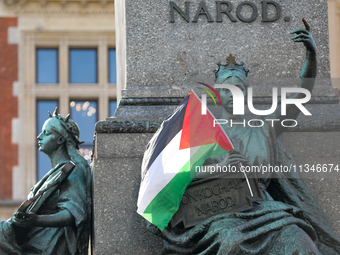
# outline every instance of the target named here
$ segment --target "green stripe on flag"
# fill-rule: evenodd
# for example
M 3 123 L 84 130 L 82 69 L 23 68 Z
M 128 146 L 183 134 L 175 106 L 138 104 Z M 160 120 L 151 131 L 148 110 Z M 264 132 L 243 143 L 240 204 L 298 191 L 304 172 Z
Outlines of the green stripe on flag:
M 198 150 L 180 170 L 174 177 L 154 198 L 147 207 L 142 215 L 143 217 L 163 231 L 170 221 L 172 217 L 177 211 L 179 208 L 182 197 L 186 189 L 191 182 L 193 178 L 190 178 L 190 171 L 195 171 L 196 166 L 202 166 L 206 159 L 212 157 L 217 157 L 222 155 L 228 152 L 222 148 L 216 143 L 210 144 L 201 146 Z

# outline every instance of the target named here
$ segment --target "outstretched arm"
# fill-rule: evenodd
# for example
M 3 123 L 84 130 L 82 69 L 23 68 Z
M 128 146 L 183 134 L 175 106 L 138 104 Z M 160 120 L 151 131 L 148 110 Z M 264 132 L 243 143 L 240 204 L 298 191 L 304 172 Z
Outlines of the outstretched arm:
M 306 89 L 312 92 L 315 83 L 315 79 L 317 71 L 317 67 L 316 46 L 313 38 L 310 32 L 309 33 L 310 28 L 305 19 L 301 20 L 304 22 L 306 28 L 302 30 L 302 28 L 291 31 L 291 34 L 297 34 L 291 38 L 295 42 L 302 42 L 306 48 L 306 56 L 305 61 L 303 67 L 301 71 L 299 82 L 299 87 Z M 281 114 L 281 110 L 278 108 L 269 118 L 276 119 L 280 119 L 280 122 L 275 122 L 274 126 L 277 136 L 284 132 L 286 128 L 281 126 L 281 121 L 284 119 L 296 119 L 300 113 L 300 109 L 295 105 L 289 103 L 286 110 L 287 115 L 283 116 Z M 300 93 L 294 93 L 288 98 L 295 99 L 304 98 L 306 94 Z

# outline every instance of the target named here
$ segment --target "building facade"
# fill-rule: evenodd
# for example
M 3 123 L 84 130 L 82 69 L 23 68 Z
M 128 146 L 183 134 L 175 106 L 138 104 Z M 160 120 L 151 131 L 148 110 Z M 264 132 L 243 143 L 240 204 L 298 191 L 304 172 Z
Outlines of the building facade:
M 30 189 L 50 168 L 49 160 L 45 154 L 38 152 L 37 137 L 44 122 L 48 117 L 48 111 L 53 112 L 57 105 L 60 114 L 64 116 L 71 112 L 71 117 L 79 124 L 81 132 L 80 139 L 85 142 L 82 146 L 81 151 L 84 157 L 89 160 L 91 155 L 94 125 L 98 120 L 107 118 L 115 112 L 117 95 L 116 82 L 115 35 L 114 0 L 94 0 L 90 1 L 66 0 L 61 1 L 21 0 L 0 0 L 0 48 L 1 52 L 0 63 L 1 84 L 0 103 L 1 122 L 0 127 L 1 142 L 0 151 L 0 159 L 3 163 L 0 172 L 0 218 L 10 217 L 15 209 L 26 197 Z

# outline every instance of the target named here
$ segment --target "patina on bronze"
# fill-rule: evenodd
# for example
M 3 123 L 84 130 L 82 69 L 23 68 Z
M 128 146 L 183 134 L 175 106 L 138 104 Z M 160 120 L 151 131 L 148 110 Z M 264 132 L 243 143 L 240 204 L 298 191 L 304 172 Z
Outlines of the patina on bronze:
M 228 212 L 239 212 L 249 210 L 253 208 L 253 204 L 252 201 L 262 200 L 262 194 L 255 173 L 248 174 L 248 183 L 245 177 L 244 179 L 243 173 L 232 173 L 219 176 L 219 178 L 209 178 L 193 181 L 188 187 L 183 195 L 179 209 L 173 217 L 171 221 L 171 226 L 174 227 L 183 221 L 184 228 L 189 228 L 212 216 Z
M 257 177 L 264 201 L 253 201 L 253 208 L 243 212 L 225 212 L 207 217 L 206 219 L 191 227 L 186 229 L 179 225 L 173 227 L 169 224 L 163 231 L 152 225 L 148 225 L 149 230 L 163 239 L 164 246 L 159 254 L 198 254 L 202 255 L 223 254 L 237 255 L 250 254 L 290 254 L 340 254 L 340 239 L 336 237 L 321 211 L 302 181 L 298 172 L 271 172 Z M 276 166 L 281 165 L 285 166 L 296 165 L 292 156 L 277 138 L 281 134 L 288 129 L 279 125 L 270 126 L 266 124 L 258 128 L 223 125 L 223 128 L 228 135 L 236 150 L 227 152 L 224 156 L 209 159 L 204 165 L 212 165 L 223 166 L 245 164 L 253 166 L 267 165 Z M 306 49 L 306 58 L 300 75 L 299 86 L 312 92 L 317 71 L 317 57 L 316 46 L 308 25 L 304 20 L 305 27 L 291 31 L 294 35 L 291 39 L 295 42 L 302 42 Z M 215 72 L 216 84 L 230 84 L 239 87 L 245 95 L 248 85 L 247 73 L 242 64 L 229 65 L 230 57 L 225 65 L 219 65 L 219 69 Z M 233 115 L 232 93 L 226 89 L 216 89 L 221 99 L 223 108 L 221 118 L 240 122 L 244 120 L 244 115 Z M 279 109 L 269 116 L 272 119 L 296 119 L 301 111 L 294 105 L 288 105 L 287 110 L 287 115 L 282 116 Z M 305 97 L 298 92 L 290 96 L 295 99 Z
M 20 255 L 25 254 L 40 254 L 59 255 L 70 254 L 74 255 L 79 254 L 88 254 L 88 248 L 90 232 L 91 216 L 91 182 L 92 180 L 90 168 L 87 162 L 81 155 L 79 151 L 80 142 L 79 137 L 80 133 L 78 125 L 68 116 L 64 118 L 58 114 L 56 109 L 52 116 L 50 113 L 50 118 L 45 122 L 41 133 L 38 137 L 39 150 L 47 155 L 51 161 L 52 168 L 37 184 L 32 187 L 31 191 L 28 195 L 28 200 L 24 201 L 17 211 L 10 220 L 6 221 L 0 219 L 0 254 Z
M 19 207 L 16 213 L 15 214 L 17 218 L 21 218 L 21 219 L 25 218 L 25 213 L 33 212 L 34 213 L 38 213 L 38 212 L 41 207 L 60 187 L 72 172 L 75 167 L 75 165 L 72 161 L 68 161 L 70 162 L 65 163 L 62 168 L 60 172 L 53 178 L 52 182 L 42 189 L 33 197 L 29 199 L 24 201 Z

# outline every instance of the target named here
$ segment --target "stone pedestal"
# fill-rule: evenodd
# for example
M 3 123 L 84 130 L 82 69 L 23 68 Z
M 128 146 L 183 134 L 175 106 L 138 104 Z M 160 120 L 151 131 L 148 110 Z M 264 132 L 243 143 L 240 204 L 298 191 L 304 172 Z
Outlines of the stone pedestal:
M 327 2 L 313 0 L 289 1 L 275 0 L 281 8 L 281 13 L 277 21 L 263 22 L 262 3 L 256 1 L 257 15 L 255 20 L 247 23 L 240 20 L 236 12 L 237 6 L 242 5 L 243 0 L 232 0 L 231 16 L 235 18 L 236 22 L 231 21 L 226 14 L 222 14 L 223 22 L 217 22 L 216 2 L 209 0 L 203 1 L 214 22 L 208 22 L 207 15 L 199 15 L 197 22 L 193 22 L 201 0 L 189 1 L 189 23 L 174 9 L 174 22 L 171 22 L 171 1 L 124 0 L 116 4 L 116 10 L 122 23 L 117 24 L 117 46 L 118 66 L 121 65 L 118 75 L 118 87 L 122 88 L 122 98 L 118 109 L 113 117 L 97 123 L 93 164 L 94 178 L 94 220 L 95 254 L 156 254 L 162 247 L 161 239 L 147 232 L 145 220 L 136 213 L 143 153 L 148 142 L 161 123 L 176 107 L 192 87 L 196 87 L 198 81 L 214 85 L 214 72 L 218 62 L 224 63 L 226 57 L 232 52 L 238 62 L 244 61 L 246 68 L 251 69 L 248 76 L 250 84 L 254 86 L 256 108 L 270 108 L 271 87 L 290 86 L 297 86 L 298 80 L 305 56 L 303 44 L 292 43 L 290 31 L 304 26 L 301 20 L 304 16 L 309 23 L 318 48 L 318 79 L 311 99 L 307 107 L 313 116 L 299 116 L 298 120 L 299 125 L 280 136 L 282 142 L 293 155 L 298 165 L 311 164 L 340 164 L 340 112 L 338 90 L 331 86 L 329 71 L 329 64 Z M 336 234 L 340 237 L 340 223 L 338 219 L 340 208 L 338 201 L 340 188 L 340 172 L 327 176 L 302 174 L 306 185 L 319 205 Z M 253 9 L 247 5 L 241 8 L 241 16 L 249 18 Z M 277 10 L 271 4 L 268 8 L 269 17 L 274 17 Z M 185 1 L 173 1 L 185 13 Z M 215 116 L 219 118 L 219 109 L 211 107 Z
M 161 122 L 176 106 L 158 106 L 151 107 L 153 111 L 146 110 L 147 106 L 135 106 L 157 117 L 151 118 L 147 121 L 126 120 L 111 118 L 96 124 L 95 157 L 93 162 L 94 178 L 94 208 L 95 248 L 96 254 L 134 254 L 138 249 L 138 254 L 156 254 L 162 247 L 162 240 L 146 231 L 146 221 L 136 213 L 137 207 L 137 201 L 140 182 L 140 172 L 143 155 L 146 145 Z M 308 105 L 308 110 L 319 117 L 308 118 L 304 117 L 298 118 L 299 126 L 291 129 L 279 137 L 282 142 L 295 158 L 297 165 L 302 165 L 332 164 L 340 166 L 340 126 L 339 105 L 315 105 Z M 301 174 L 307 187 L 319 205 L 336 234 L 340 237 L 340 223 L 338 218 L 340 211 L 340 205 L 338 201 L 340 192 L 340 172 L 333 171 L 333 174 L 321 175 L 303 173 Z M 117 113 L 125 108 L 121 106 Z M 156 114 L 162 112 L 163 116 Z

